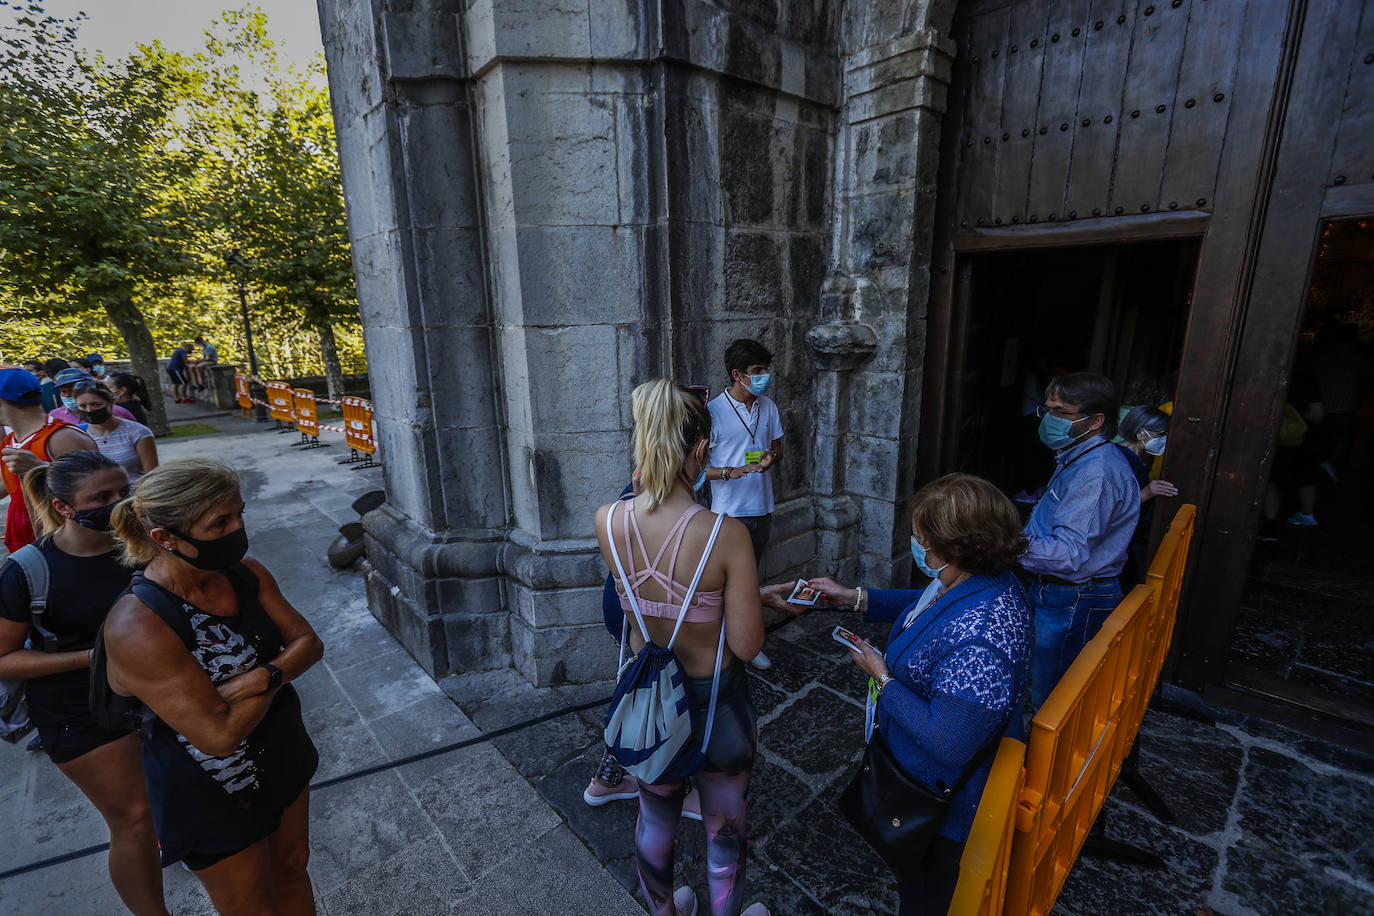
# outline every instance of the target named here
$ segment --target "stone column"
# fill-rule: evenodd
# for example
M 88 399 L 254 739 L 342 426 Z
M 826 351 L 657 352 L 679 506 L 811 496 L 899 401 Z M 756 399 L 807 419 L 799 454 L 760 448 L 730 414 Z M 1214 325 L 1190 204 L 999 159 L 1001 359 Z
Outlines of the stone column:
M 932 30 L 908 31 L 895 10 L 879 4 L 852 6 L 846 24 L 842 112 L 835 164 L 832 267 L 822 298 L 822 325 L 809 338 L 822 382 L 834 389 L 818 399 L 818 425 L 834 431 L 834 446 L 817 438 L 817 463 L 834 449 L 834 471 L 822 483 L 818 474 L 818 523 L 832 564 L 857 555 L 857 579 L 885 584 L 904 581 L 910 566 L 900 507 L 913 490 L 931 248 L 940 127 L 955 45 Z
M 473 150 L 471 106 L 455 0 L 394 4 L 380 0 L 320 0 L 320 11 L 343 176 L 387 503 L 367 518 L 368 592 L 372 610 L 431 674 L 508 664 L 509 644 L 499 573 L 508 510 L 503 450 L 491 380 L 494 369 L 483 240 Z

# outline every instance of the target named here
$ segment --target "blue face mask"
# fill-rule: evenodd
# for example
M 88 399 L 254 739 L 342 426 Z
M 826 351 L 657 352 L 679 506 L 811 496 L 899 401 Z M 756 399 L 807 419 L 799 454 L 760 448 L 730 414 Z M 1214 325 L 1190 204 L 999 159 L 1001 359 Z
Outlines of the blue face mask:
M 703 489 L 707 481 L 707 469 L 704 464 L 694 484 L 694 491 L 699 492 Z
M 947 563 L 941 567 L 933 569 L 928 566 L 926 560 L 926 549 L 917 539 L 913 533 L 910 539 L 913 558 L 923 574 L 932 579 L 937 578 L 940 572 L 950 564 Z
M 1149 454 L 1156 457 L 1164 454 L 1167 443 L 1167 436 L 1160 435 L 1152 438 L 1143 445 L 1144 450 Z
M 62 397 L 61 399 L 64 406 L 70 410 L 75 411 L 77 408 L 77 402 L 75 397 Z
M 1078 439 L 1072 433 L 1072 429 L 1075 424 L 1086 418 L 1081 417 L 1077 420 L 1071 421 L 1052 414 L 1046 414 L 1041 421 L 1038 432 L 1040 440 L 1048 447 L 1057 451 L 1073 445 Z
M 751 382 L 747 387 L 750 393 L 757 397 L 761 396 L 767 392 L 771 383 L 771 373 L 763 373 L 751 377 Z

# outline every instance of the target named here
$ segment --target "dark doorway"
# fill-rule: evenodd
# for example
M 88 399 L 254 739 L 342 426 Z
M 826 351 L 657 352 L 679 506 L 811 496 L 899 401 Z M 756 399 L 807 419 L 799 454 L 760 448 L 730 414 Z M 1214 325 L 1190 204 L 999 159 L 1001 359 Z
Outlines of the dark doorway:
M 1297 351 L 1289 376 L 1288 402 L 1277 438 L 1276 458 L 1265 513 L 1231 647 L 1227 678 L 1230 685 L 1374 727 L 1374 569 L 1369 552 L 1374 542 L 1374 286 L 1374 220 L 1356 219 L 1327 222 L 1323 227 Z
M 951 362 L 952 432 L 944 442 L 942 471 L 962 470 L 986 477 L 1008 492 L 1028 500 L 1049 477 L 1053 455 L 1037 440 L 1034 408 L 1053 374 L 1084 370 L 1097 371 L 1115 380 L 1125 404 L 1159 406 L 1171 401 L 1187 322 L 1198 247 L 1195 239 L 1174 240 L 972 254 L 961 256 L 955 302 L 956 331 L 962 339 Z

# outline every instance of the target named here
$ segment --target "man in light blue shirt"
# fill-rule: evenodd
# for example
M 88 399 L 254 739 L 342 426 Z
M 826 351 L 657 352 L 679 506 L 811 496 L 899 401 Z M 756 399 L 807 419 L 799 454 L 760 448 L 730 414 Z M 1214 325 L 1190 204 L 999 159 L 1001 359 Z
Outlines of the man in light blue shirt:
M 1035 627 L 1032 679 L 1032 704 L 1038 709 L 1081 650 L 1123 598 L 1119 576 L 1140 514 L 1139 484 L 1124 452 L 1112 443 L 1117 431 L 1118 398 L 1112 381 L 1094 373 L 1073 373 L 1054 380 L 1048 387 L 1039 430 L 1040 441 L 1056 451 L 1056 469 L 1024 529 L 1029 544 L 1020 561 L 1030 580 L 1029 598 Z

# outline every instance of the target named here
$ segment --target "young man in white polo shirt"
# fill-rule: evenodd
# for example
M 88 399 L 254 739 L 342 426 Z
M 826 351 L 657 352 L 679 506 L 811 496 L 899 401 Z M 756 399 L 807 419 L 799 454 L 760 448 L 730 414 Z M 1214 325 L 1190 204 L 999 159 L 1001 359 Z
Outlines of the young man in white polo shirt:
M 770 386 L 771 353 L 759 342 L 747 339 L 732 341 L 725 353 L 725 362 L 732 386 L 710 401 L 708 407 L 712 418 L 711 467 L 706 474 L 711 484 L 711 509 L 742 521 L 750 533 L 756 560 L 760 563 L 770 532 L 774 501 L 771 471 L 781 459 L 783 430 L 777 405 L 765 395 Z M 769 668 L 772 662 L 761 652 L 750 662 L 759 668 Z

